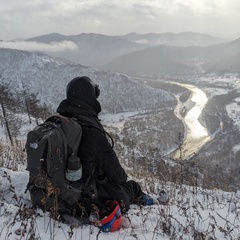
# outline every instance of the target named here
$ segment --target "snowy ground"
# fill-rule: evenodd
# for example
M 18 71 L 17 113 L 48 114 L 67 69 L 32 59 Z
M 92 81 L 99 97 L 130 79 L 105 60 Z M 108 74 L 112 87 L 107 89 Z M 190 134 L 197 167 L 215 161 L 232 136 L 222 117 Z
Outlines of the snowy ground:
M 201 82 L 204 81 L 209 84 L 213 84 L 217 87 L 213 88 L 207 88 L 209 87 L 204 88 L 204 91 L 208 93 L 211 97 L 218 95 L 224 95 L 228 93 L 233 90 L 240 92 L 240 79 L 237 77 L 233 75 L 234 76 L 223 77 L 201 78 Z M 231 103 L 226 105 L 226 110 L 230 119 L 231 119 L 239 132 L 240 128 L 240 97 L 238 97 L 233 100 L 235 101 Z M 240 149 L 240 141 L 238 145 L 237 143 L 232 149 L 233 153 L 237 153 Z
M 1 191 L 0 200 L 0 239 L 14 240 L 19 239 L 42 239 L 46 240 L 51 239 L 84 239 L 100 239 L 104 240 L 121 239 L 137 239 L 141 240 L 152 239 L 204 239 L 195 237 L 205 236 L 208 239 L 239 239 L 240 235 L 240 190 L 236 193 L 229 193 L 218 190 L 206 190 L 198 188 L 183 186 L 177 186 L 173 184 L 164 185 L 165 189 L 169 192 L 170 200 L 168 205 L 157 205 L 141 208 L 133 204 L 127 215 L 123 217 L 123 225 L 121 230 L 113 233 L 101 233 L 97 227 L 90 225 L 82 225 L 75 227 L 54 221 L 49 216 L 38 209 L 37 214 L 31 214 L 31 207 L 30 198 L 28 193 L 24 193 L 28 179 L 28 174 L 26 171 L 16 172 L 6 169 L 0 167 L 0 187 Z M 155 188 L 153 192 L 158 191 L 162 184 L 152 180 L 143 180 L 147 187 Z
M 235 124 L 240 131 L 240 98 L 236 98 L 235 100 L 236 101 L 232 103 L 227 105 L 226 108 L 227 112 L 229 116 L 232 120 L 233 120 L 234 126 Z
M 99 116 L 102 122 L 103 124 L 104 122 L 104 126 L 108 127 L 112 127 L 116 128 L 120 131 L 122 130 L 125 122 L 128 118 L 136 115 L 140 113 L 139 111 L 134 111 L 136 112 L 126 112 L 114 114 L 107 114 L 101 115 Z

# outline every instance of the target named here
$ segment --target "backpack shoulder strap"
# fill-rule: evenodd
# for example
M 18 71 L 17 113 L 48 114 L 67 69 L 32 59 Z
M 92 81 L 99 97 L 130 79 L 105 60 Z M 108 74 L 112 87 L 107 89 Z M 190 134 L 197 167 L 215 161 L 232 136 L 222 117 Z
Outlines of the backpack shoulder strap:
M 110 145 L 111 143 L 111 148 L 114 148 L 114 141 L 110 134 L 108 132 L 101 128 L 90 124 L 91 123 L 81 122 L 80 120 L 76 120 L 81 126 L 86 127 L 93 128 L 97 129 L 101 131 L 109 138 L 111 142 Z

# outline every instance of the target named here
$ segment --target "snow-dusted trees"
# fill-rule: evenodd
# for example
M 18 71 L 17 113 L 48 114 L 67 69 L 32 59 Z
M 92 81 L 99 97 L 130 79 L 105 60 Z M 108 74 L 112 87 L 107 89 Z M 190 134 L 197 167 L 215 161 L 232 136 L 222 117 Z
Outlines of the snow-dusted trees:
M 23 124 L 26 120 L 25 119 L 24 114 L 27 114 L 28 116 L 29 123 L 31 123 L 31 119 L 34 117 L 37 123 L 39 119 L 44 119 L 50 114 L 48 108 L 40 105 L 36 95 L 32 93 L 29 93 L 27 85 L 22 84 L 22 91 L 17 92 L 10 88 L 7 83 L 3 81 L 3 78 L 0 74 L 0 120 L 2 128 L 4 129 L 9 140 L 12 146 L 15 138 L 19 136 L 19 131 Z
M 29 88 L 29 86 L 22 81 L 22 87 L 21 96 L 24 102 L 24 110 L 27 114 L 28 115 L 29 123 L 33 122 L 31 117 L 35 118 L 36 122 L 37 122 L 39 118 L 45 118 L 46 114 L 46 111 L 48 114 L 48 110 L 46 106 L 40 106 L 40 102 L 37 98 L 37 95 L 33 93 L 30 93 Z

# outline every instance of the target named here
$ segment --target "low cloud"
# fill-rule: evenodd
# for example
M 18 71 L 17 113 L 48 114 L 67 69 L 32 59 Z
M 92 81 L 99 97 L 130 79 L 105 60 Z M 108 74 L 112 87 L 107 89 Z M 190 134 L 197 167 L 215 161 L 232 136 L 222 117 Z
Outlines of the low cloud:
M 58 52 L 68 50 L 74 50 L 78 48 L 78 47 L 75 43 L 70 41 L 54 42 L 48 44 L 44 43 L 33 42 L 27 41 L 1 41 L 0 44 L 0 48 L 6 48 L 22 50 L 31 51 L 51 52 Z

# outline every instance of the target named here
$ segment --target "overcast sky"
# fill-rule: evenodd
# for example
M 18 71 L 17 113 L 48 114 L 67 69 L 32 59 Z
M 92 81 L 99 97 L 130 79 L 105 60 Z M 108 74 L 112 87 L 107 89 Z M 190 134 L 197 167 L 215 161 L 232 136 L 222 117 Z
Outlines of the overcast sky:
M 29 38 L 55 32 L 66 35 L 76 35 L 82 33 L 99 33 L 109 35 L 119 35 L 131 32 L 144 33 L 154 32 L 158 33 L 191 31 L 211 34 L 220 37 L 228 38 L 234 36 L 240 37 L 240 30 L 239 26 L 240 20 L 240 0 L 0 0 L 0 40 L 9 40 L 19 38 Z

